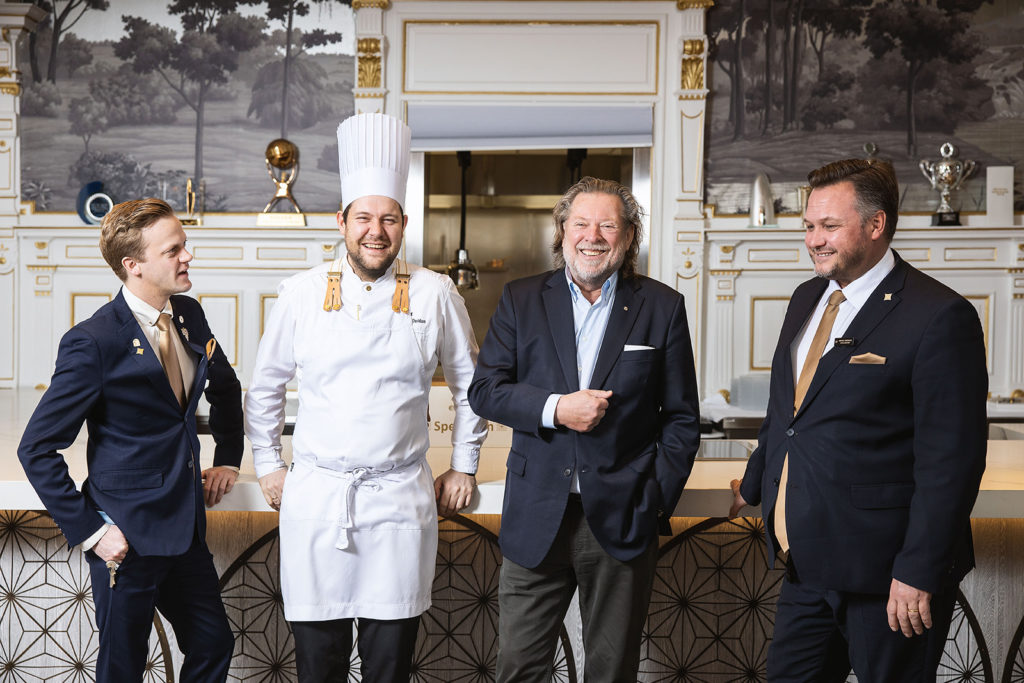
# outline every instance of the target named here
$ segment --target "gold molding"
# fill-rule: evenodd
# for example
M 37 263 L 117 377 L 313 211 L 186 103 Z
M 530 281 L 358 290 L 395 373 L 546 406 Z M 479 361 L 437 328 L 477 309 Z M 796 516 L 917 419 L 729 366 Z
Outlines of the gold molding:
M 942 259 L 946 262 L 961 262 L 966 261 L 989 262 L 994 262 L 998 261 L 998 246 L 993 246 L 989 247 L 983 246 L 975 247 L 945 247 Z M 957 252 L 974 251 L 977 250 L 991 250 L 991 258 L 979 258 L 957 257 Z
M 733 301 L 734 299 L 734 295 L 730 294 L 726 295 L 717 295 L 716 298 L 717 301 Z
M 358 60 L 357 87 L 362 88 L 378 88 L 382 87 L 382 76 L 381 57 L 378 53 L 377 55 L 359 55 Z
M 21 86 L 17 83 L 0 83 L 0 93 L 15 96 L 21 95 Z
M 259 324 L 259 337 L 262 338 L 265 328 L 265 319 L 267 310 L 266 307 L 266 301 L 269 299 L 278 299 L 278 294 L 261 294 L 259 298 L 260 315 Z
M 57 270 L 57 266 L 48 264 L 44 265 L 34 264 L 26 264 L 26 269 L 30 271 L 48 271 L 52 272 Z M 86 266 L 89 267 L 95 267 L 93 266 Z
M 353 11 L 357 11 L 361 9 L 377 9 L 386 10 L 390 8 L 390 0 L 352 0 L 351 4 Z
M 691 9 L 706 9 L 714 6 L 714 0 L 677 0 L 677 9 L 681 11 Z
M 683 44 L 683 53 L 686 55 L 694 56 L 703 54 L 704 50 L 704 41 L 701 39 L 686 39 Z
M 105 297 L 108 304 L 112 299 L 112 295 L 108 292 L 70 292 L 71 314 L 69 328 L 74 327 L 75 323 L 76 299 L 79 297 Z M 45 295 L 49 295 L 48 291 Z
M 204 299 L 229 299 L 234 301 L 234 322 L 235 332 L 233 341 L 234 353 L 234 362 L 229 362 L 232 368 L 237 368 L 240 357 L 239 350 L 240 328 L 241 308 L 238 294 L 221 293 L 223 294 L 197 294 L 196 298 L 202 305 Z
M 461 95 L 550 96 L 658 96 L 660 87 L 660 47 L 661 21 L 648 19 L 640 20 L 495 20 L 488 19 L 464 20 L 441 19 L 437 20 L 413 20 L 405 19 L 402 26 L 402 66 L 401 81 L 403 94 L 428 95 Z M 655 27 L 655 47 L 653 53 L 655 70 L 653 79 L 654 87 L 653 91 L 622 92 L 599 91 L 587 92 L 567 91 L 563 92 L 551 91 L 462 91 L 437 91 L 407 90 L 408 40 L 409 25 L 512 25 L 535 26 L 545 25 L 566 26 L 638 26 L 649 25 Z
M 380 38 L 359 38 L 357 41 L 357 52 L 362 53 L 376 53 L 381 52 L 381 42 Z
M 703 59 L 700 57 L 683 57 L 681 64 L 681 89 L 686 90 L 699 90 L 704 88 L 704 74 Z
M 742 274 L 742 269 L 737 269 L 733 270 L 709 270 L 709 275 L 718 277 L 719 276 L 738 276 Z

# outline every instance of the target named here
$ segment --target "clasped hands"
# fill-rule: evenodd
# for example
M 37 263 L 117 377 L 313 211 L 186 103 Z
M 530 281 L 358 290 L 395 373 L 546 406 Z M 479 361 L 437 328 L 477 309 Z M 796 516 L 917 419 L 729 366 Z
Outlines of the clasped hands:
M 443 517 L 449 517 L 463 510 L 470 504 L 476 487 L 475 475 L 460 472 L 450 469 L 435 479 L 434 489 L 438 512 Z M 270 473 L 259 478 L 259 483 L 265 499 L 268 505 L 275 510 L 280 510 L 284 482 L 288 470 L 283 468 Z

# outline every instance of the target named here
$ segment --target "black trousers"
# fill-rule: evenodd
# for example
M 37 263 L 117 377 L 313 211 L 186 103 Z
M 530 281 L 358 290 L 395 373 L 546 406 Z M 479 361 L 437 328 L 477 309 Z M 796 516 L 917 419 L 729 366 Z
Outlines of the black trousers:
M 944 649 L 955 603 L 956 590 L 952 589 L 933 595 L 930 603 L 933 626 L 922 634 L 907 638 L 900 631 L 894 632 L 889 628 L 886 611 L 889 595 L 844 593 L 808 587 L 787 578 L 783 583 L 778 603 L 773 639 L 768 651 L 767 678 L 770 683 L 843 683 L 852 668 L 860 683 L 933 683 L 936 679 L 936 671 Z
M 420 618 L 420 616 L 397 620 L 378 620 L 358 618 L 358 652 L 362 663 L 361 670 L 363 683 L 407 683 L 410 676 Z M 353 618 L 323 621 L 290 621 L 296 645 L 296 663 L 299 683 L 347 683 L 352 649 Z
M 559 630 L 574 593 L 578 587 L 585 649 L 585 670 L 583 679 L 589 683 L 635 683 L 638 671 L 642 630 L 646 620 L 656 566 L 658 543 L 656 535 L 647 551 L 632 560 L 623 563 L 607 554 L 590 531 L 578 496 L 570 496 L 570 501 L 551 549 L 540 565 L 532 569 L 522 567 L 507 559 L 503 560 L 499 581 L 499 647 L 496 678 L 499 683 L 550 683 Z
M 131 548 L 118 570 L 115 587 L 109 587 L 109 572 L 103 560 L 90 550 L 85 553 L 90 569 L 99 635 L 99 647 L 96 666 L 97 683 L 129 683 L 143 680 L 149 649 L 149 642 L 155 607 L 171 625 L 184 658 L 179 678 L 182 683 L 222 683 L 226 680 L 234 646 L 234 638 L 227 619 L 211 554 L 197 537 L 184 555 L 165 557 L 139 556 Z

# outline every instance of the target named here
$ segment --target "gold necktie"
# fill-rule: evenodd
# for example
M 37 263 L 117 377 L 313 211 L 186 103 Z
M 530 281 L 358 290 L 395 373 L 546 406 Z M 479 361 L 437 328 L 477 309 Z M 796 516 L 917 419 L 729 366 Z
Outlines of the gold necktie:
M 841 303 L 846 299 L 841 290 L 836 290 L 830 296 L 823 315 L 816 330 L 796 384 L 794 399 L 794 415 L 797 413 L 805 397 L 829 338 Z M 787 452 L 779 482 L 779 490 L 774 511 L 774 527 L 781 551 L 786 551 L 790 548 L 785 522 L 785 509 L 786 489 L 788 482 L 788 454 Z
M 183 410 L 186 404 L 184 387 L 181 370 L 177 354 L 171 339 L 173 333 L 170 314 L 162 313 L 157 322 L 157 326 L 160 331 L 159 346 L 159 352 L 162 365 L 176 399 Z

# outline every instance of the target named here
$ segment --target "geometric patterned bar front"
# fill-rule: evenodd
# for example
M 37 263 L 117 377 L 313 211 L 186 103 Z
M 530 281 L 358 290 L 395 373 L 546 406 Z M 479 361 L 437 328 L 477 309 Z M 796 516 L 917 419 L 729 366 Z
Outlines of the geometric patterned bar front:
M 713 518 L 698 522 L 662 545 L 647 623 L 644 628 L 639 681 L 687 682 L 764 681 L 776 600 L 784 572 L 769 568 L 760 520 Z M 88 567 L 80 551 L 69 549 L 47 513 L 0 510 L 0 681 L 94 681 L 97 636 Z M 432 607 L 422 618 L 411 680 L 438 683 L 493 681 L 497 653 L 498 584 L 501 556 L 494 534 L 467 517 L 441 520 Z M 295 680 L 294 645 L 281 600 L 277 529 L 273 529 L 250 545 L 221 576 L 221 591 L 236 641 L 229 680 L 285 683 Z M 978 622 L 965 598 L 960 593 L 939 672 L 939 681 L 996 681 Z M 175 681 L 167 638 L 156 614 L 145 681 Z M 562 628 L 552 681 L 577 683 L 582 662 L 575 661 L 572 644 L 579 636 Z M 1001 683 L 1024 683 L 1023 622 L 1007 655 Z M 355 647 L 350 681 L 360 681 Z

